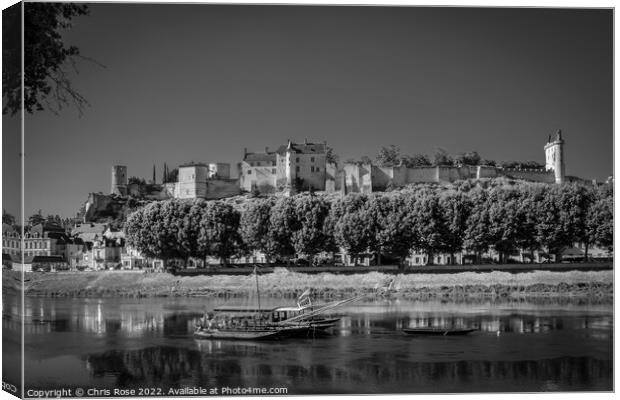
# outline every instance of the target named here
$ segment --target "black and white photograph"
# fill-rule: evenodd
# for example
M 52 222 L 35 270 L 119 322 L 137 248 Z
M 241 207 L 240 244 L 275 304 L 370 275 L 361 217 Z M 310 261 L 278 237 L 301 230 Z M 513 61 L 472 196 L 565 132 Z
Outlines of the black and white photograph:
M 584 396 L 614 393 L 614 7 L 375 4 L 299 4 L 3 1 L 2 31 L 2 388 L 7 398 L 270 397 L 336 395 L 574 393 Z

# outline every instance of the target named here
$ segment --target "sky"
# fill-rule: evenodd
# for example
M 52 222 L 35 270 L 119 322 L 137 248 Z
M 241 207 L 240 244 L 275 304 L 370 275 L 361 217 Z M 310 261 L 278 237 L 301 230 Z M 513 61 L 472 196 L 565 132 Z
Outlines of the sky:
M 91 103 L 81 118 L 75 109 L 66 108 L 58 115 L 45 111 L 25 116 L 25 212 L 74 216 L 91 192 L 109 193 L 112 164 L 127 165 L 128 175 L 150 179 L 155 163 L 159 182 L 164 162 L 171 168 L 188 161 L 229 162 L 234 171 L 245 150 L 259 151 L 292 141 L 326 141 L 343 160 L 365 156 L 374 158 L 382 146 L 398 145 L 405 154 L 425 153 L 432 156 L 438 148 L 454 153 L 477 150 L 483 158 L 498 160 L 532 160 L 544 163 L 544 146 L 549 136 L 561 128 L 565 142 L 566 174 L 604 181 L 613 171 L 613 15 L 610 9 L 552 9 L 295 6 L 99 4 L 90 4 L 90 15 L 75 19 L 73 28 L 63 34 L 67 43 L 78 46 L 82 54 L 98 62 L 79 61 L 79 74 L 71 74 L 75 88 Z M 9 166 L 18 164 L 17 135 L 7 135 L 19 128 L 16 118 L 3 117 L 3 208 L 16 215 L 20 204 L 9 188 L 19 186 L 18 172 Z

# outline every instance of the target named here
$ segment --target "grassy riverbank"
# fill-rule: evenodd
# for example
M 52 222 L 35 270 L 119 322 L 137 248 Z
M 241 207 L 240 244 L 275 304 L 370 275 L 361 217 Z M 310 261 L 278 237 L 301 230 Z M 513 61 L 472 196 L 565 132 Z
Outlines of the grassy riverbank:
M 613 271 L 574 271 L 564 272 L 534 271 L 527 273 L 513 274 L 506 272 L 466 272 L 451 274 L 438 274 L 392 275 L 376 272 L 351 275 L 338 275 L 329 273 L 305 274 L 278 268 L 272 273 L 259 276 L 261 295 L 276 297 L 295 297 L 308 288 L 312 288 L 314 297 L 328 299 L 363 293 L 373 293 L 376 287 L 394 277 L 394 295 L 401 298 L 416 299 L 502 297 L 524 298 L 533 297 L 575 297 L 600 301 L 613 299 Z M 51 273 L 27 273 L 24 287 L 26 296 L 69 297 L 146 297 L 169 296 L 247 296 L 255 292 L 255 276 L 234 276 L 228 275 L 181 277 L 160 273 L 109 272 Z M 20 272 L 3 271 L 3 288 L 4 292 L 19 290 Z

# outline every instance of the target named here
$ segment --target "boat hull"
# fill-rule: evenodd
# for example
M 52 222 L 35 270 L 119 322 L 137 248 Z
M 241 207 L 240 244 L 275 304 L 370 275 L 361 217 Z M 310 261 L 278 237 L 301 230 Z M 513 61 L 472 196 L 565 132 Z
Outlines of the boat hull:
M 280 331 L 276 330 L 242 330 L 199 329 L 194 332 L 194 337 L 200 339 L 238 340 L 278 340 L 281 336 Z
M 277 340 L 289 337 L 297 337 L 301 335 L 305 335 L 308 331 L 308 326 L 296 326 L 294 327 L 286 327 L 259 329 L 197 329 L 194 333 L 194 337 L 200 339 L 234 340 Z

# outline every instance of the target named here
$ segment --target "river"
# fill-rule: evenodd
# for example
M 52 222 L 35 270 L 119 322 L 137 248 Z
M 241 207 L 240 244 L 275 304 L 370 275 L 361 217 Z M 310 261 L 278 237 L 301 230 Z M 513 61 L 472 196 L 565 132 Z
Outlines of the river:
M 192 336 L 193 326 L 204 310 L 226 303 L 221 299 L 179 298 L 117 299 L 25 298 L 25 346 L 26 390 L 60 388 L 107 390 L 118 388 L 142 390 L 149 388 L 168 395 L 171 388 L 213 389 L 232 388 L 265 388 L 295 394 L 348 393 L 432 393 L 574 391 L 609 391 L 613 389 L 613 305 L 551 300 L 534 302 L 520 301 L 420 302 L 381 299 L 349 305 L 339 310 L 342 319 L 326 336 L 268 342 L 246 342 L 195 340 Z M 19 370 L 20 297 L 4 294 L 3 299 L 3 365 L 6 380 L 15 381 Z M 467 336 L 416 337 L 403 334 L 402 328 L 418 326 L 471 327 L 479 330 Z M 293 304 L 293 300 L 263 299 L 263 305 Z M 231 299 L 226 304 L 242 303 L 240 299 Z

